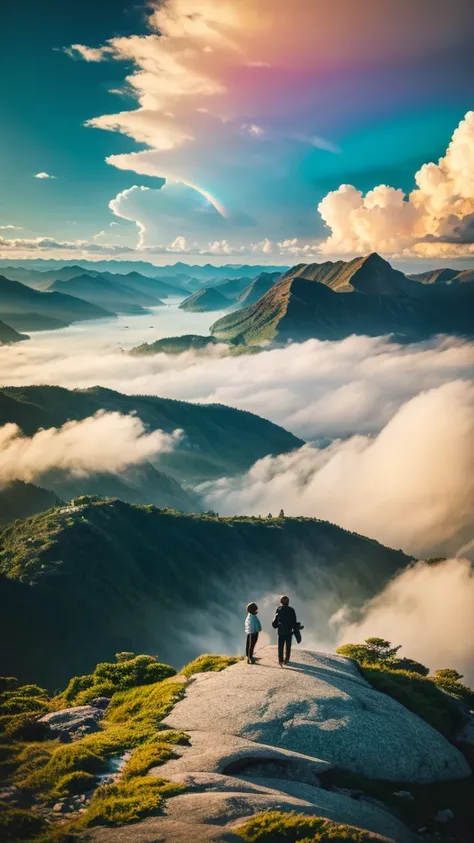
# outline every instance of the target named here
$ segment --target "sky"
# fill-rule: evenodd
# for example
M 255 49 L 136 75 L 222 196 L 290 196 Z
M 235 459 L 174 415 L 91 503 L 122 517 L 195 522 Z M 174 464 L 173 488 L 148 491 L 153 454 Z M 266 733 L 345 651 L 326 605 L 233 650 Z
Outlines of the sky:
M 278 262 L 318 261 L 374 251 L 402 261 L 467 262 L 474 256 L 474 210 L 473 17 L 468 0 L 359 0 L 191 0 L 75 2 L 25 0 L 21 5 L 5 0 L 0 37 L 2 119 L 0 127 L 0 258 L 136 257 L 163 264 L 189 258 L 191 262 Z

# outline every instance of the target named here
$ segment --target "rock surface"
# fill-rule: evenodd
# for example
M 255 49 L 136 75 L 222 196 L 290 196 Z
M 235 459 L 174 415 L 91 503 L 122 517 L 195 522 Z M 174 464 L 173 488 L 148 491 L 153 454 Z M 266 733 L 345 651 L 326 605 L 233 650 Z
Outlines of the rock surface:
M 166 726 L 187 731 L 207 731 L 218 742 L 221 735 L 234 735 L 272 747 L 287 749 L 371 778 L 410 782 L 432 782 L 470 776 L 469 767 L 462 755 L 439 733 L 390 697 L 375 690 L 362 677 L 353 663 L 344 657 L 301 650 L 295 651 L 293 663 L 285 669 L 278 668 L 276 647 L 267 647 L 260 651 L 261 662 L 249 666 L 243 661 L 219 673 L 198 674 L 183 698 L 164 721 Z
M 185 791 L 167 800 L 163 816 L 148 819 L 133 825 L 134 843 L 179 843 L 187 841 L 223 843 L 241 839 L 235 834 L 236 828 L 252 815 L 269 810 L 294 811 L 356 826 L 390 843 L 412 843 L 416 836 L 381 803 L 364 797 L 363 792 L 339 788 L 325 789 L 324 774 L 336 766 L 368 777 L 410 782 L 434 781 L 470 775 L 462 755 L 437 732 L 386 695 L 376 692 L 360 675 L 351 661 L 341 657 L 298 650 L 290 667 L 279 669 L 274 646 L 260 650 L 260 662 L 252 666 L 241 662 L 219 673 L 196 674 L 189 684 L 185 696 L 162 723 L 166 726 L 186 731 L 190 738 L 189 746 L 176 745 L 173 758 L 149 773 L 185 785 Z M 94 829 L 90 834 L 96 843 L 124 843 L 130 839 L 130 828 Z
M 43 715 L 38 721 L 48 727 L 50 731 L 60 736 L 63 741 L 67 739 L 78 739 L 89 733 L 96 732 L 99 728 L 98 724 L 104 715 L 104 709 L 90 705 L 84 705 L 60 710 Z

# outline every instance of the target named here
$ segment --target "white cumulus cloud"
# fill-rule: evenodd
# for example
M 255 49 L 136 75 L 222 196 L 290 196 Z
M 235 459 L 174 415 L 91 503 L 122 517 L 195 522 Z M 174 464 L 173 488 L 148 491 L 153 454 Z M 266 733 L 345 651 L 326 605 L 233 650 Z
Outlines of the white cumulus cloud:
M 455 130 L 445 155 L 437 163 L 427 163 L 415 174 L 416 188 L 407 197 L 402 190 L 385 185 L 378 185 L 364 195 L 352 185 L 344 184 L 324 197 L 319 204 L 318 209 L 325 223 L 331 230 L 331 235 L 320 247 L 322 252 L 339 254 L 378 251 L 388 254 L 412 253 L 421 256 L 474 254 L 474 111 L 469 111 Z
M 97 472 L 116 472 L 172 450 L 182 435 L 182 431 L 177 430 L 170 434 L 157 430 L 147 433 L 141 420 L 131 415 L 123 415 L 117 412 L 101 412 L 80 421 L 69 421 L 59 428 L 42 429 L 30 437 L 23 436 L 18 426 L 11 423 L 0 426 L 0 485 L 6 485 L 15 480 L 31 481 L 42 474 L 54 469 L 64 470 L 76 476 L 82 476 Z

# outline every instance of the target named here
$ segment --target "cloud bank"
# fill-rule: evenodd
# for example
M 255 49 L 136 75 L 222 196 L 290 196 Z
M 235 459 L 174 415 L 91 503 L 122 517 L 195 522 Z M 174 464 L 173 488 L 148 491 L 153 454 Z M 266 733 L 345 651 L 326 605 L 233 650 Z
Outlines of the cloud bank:
M 416 188 L 407 197 L 402 190 L 380 184 L 364 195 L 352 185 L 345 184 L 328 194 L 319 204 L 318 210 L 332 234 L 320 247 L 322 252 L 343 254 L 379 251 L 389 254 L 409 252 L 425 257 L 440 255 L 474 254 L 474 111 L 469 111 L 455 130 L 445 155 L 437 163 L 424 164 L 415 175 Z
M 393 7 L 370 0 L 363 0 L 356 5 L 346 0 L 326 5 L 299 0 L 289 4 L 283 0 L 156 0 L 147 6 L 149 34 L 110 38 L 104 45 L 73 44 L 65 52 L 89 63 L 108 61 L 124 63 L 128 69 L 122 91 L 135 99 L 136 107 L 95 116 L 87 122 L 92 127 L 123 134 L 148 148 L 107 157 L 108 163 L 119 169 L 184 185 L 209 199 L 210 225 L 228 232 L 213 235 L 232 249 L 270 241 L 276 254 L 291 243 L 295 254 L 314 254 L 323 231 L 316 208 L 329 172 L 335 185 L 348 164 L 331 165 L 344 151 L 341 140 L 359 129 L 362 114 L 378 122 L 381 105 L 385 113 L 419 108 L 426 90 L 426 67 L 437 54 L 445 57 L 439 88 L 444 90 L 453 74 L 456 78 L 470 23 L 466 2 L 453 0 L 456 10 L 424 0 L 415 3 L 403 0 Z M 152 198 L 161 212 L 158 228 L 148 221 L 151 196 L 135 195 L 136 222 L 141 232 L 141 242 L 161 247 L 183 237 L 207 250 L 209 238 L 203 241 L 195 205 L 200 199 L 188 191 L 177 226 L 169 224 L 166 211 L 171 193 Z M 395 197 L 379 200 L 395 205 Z M 452 66 L 446 57 L 457 56 Z
M 474 684 L 474 573 L 472 563 L 465 559 L 452 558 L 435 565 L 420 561 L 400 574 L 378 595 L 367 603 L 360 619 L 356 622 L 343 624 L 337 632 L 337 644 L 361 642 L 371 636 L 380 636 L 403 646 L 402 654 L 420 661 L 433 669 L 452 667 L 464 674 L 467 684 Z
M 377 433 L 388 423 L 400 406 L 423 390 L 429 390 L 454 380 L 474 378 L 474 343 L 450 337 L 413 345 L 397 345 L 384 338 L 353 336 L 338 342 L 313 340 L 249 356 L 229 357 L 227 348 L 219 345 L 209 354 L 197 354 L 192 351 L 177 355 L 160 354 L 143 357 L 127 355 L 117 346 L 118 338 L 129 347 L 143 343 L 147 331 L 150 340 L 185 333 L 205 334 L 215 314 L 191 314 L 166 308 L 154 313 L 154 330 L 150 332 L 150 317 L 125 318 L 120 321 L 101 325 L 100 334 L 93 324 L 72 326 L 65 331 L 34 335 L 30 342 L 0 348 L 0 384 L 19 385 L 50 383 L 73 388 L 101 385 L 127 393 L 150 394 L 205 403 L 221 403 L 253 412 L 283 426 L 305 440 Z M 122 324 L 129 325 L 126 333 L 119 331 Z
M 0 427 L 0 486 L 5 486 L 15 480 L 30 481 L 50 470 L 59 469 L 77 476 L 85 476 L 91 473 L 116 472 L 170 451 L 181 437 L 182 431 L 177 430 L 170 434 L 157 430 L 147 434 L 141 421 L 136 417 L 115 412 L 101 411 L 83 420 L 66 422 L 62 427 L 40 430 L 31 437 L 22 436 L 19 426 L 10 423 Z
M 355 436 L 343 441 L 335 441 L 325 449 L 307 445 L 293 453 L 261 459 L 243 476 L 221 479 L 201 487 L 209 506 L 223 514 L 258 514 L 277 513 L 282 507 L 287 514 L 312 516 L 331 521 L 341 526 L 414 554 L 453 553 L 473 536 L 474 470 L 474 382 L 456 381 L 418 395 L 402 406 L 376 437 Z

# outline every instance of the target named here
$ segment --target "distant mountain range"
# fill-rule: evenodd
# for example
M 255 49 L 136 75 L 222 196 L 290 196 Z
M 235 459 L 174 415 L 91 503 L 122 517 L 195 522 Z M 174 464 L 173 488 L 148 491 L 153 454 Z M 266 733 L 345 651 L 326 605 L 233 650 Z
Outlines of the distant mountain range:
M 91 502 L 79 499 L 78 505 L 49 511 L 7 527 L 0 535 L 0 639 L 3 643 L 2 670 L 23 680 L 41 682 L 53 688 L 65 682 L 71 674 L 82 674 L 121 650 L 158 653 L 161 660 L 179 665 L 198 655 L 204 646 L 222 646 L 234 649 L 241 631 L 243 606 L 254 593 L 279 593 L 283 585 L 297 598 L 304 586 L 304 598 L 319 597 L 321 630 L 340 605 L 357 607 L 380 590 L 396 572 L 411 561 L 400 551 L 391 550 L 377 543 L 317 519 L 286 519 L 228 518 L 164 513 L 150 507 L 137 507 L 118 501 Z
M 220 281 L 209 287 L 202 288 L 186 299 L 179 305 L 180 309 L 200 312 L 210 312 L 218 310 L 234 309 L 245 306 L 257 300 L 269 290 L 282 275 L 278 272 L 270 273 L 264 272 L 259 274 L 253 279 L 245 277 Z
M 18 332 L 13 328 L 2 321 L 0 321 L 0 345 L 6 345 L 18 342 L 24 340 L 28 339 L 28 336 Z
M 463 283 L 422 283 L 392 268 L 389 263 L 375 253 L 349 262 L 340 261 L 317 264 L 301 264 L 291 269 L 260 299 L 248 307 L 232 312 L 218 320 L 211 328 L 212 335 L 219 339 L 244 342 L 252 346 L 267 341 L 285 342 L 289 340 L 302 341 L 313 337 L 326 340 L 340 339 L 352 334 L 366 334 L 372 336 L 391 333 L 402 341 L 416 341 L 438 333 L 451 333 L 461 335 L 473 335 L 474 282 L 467 280 Z
M 112 311 L 116 313 L 124 313 L 135 314 L 148 312 L 144 308 L 163 306 L 163 302 L 157 297 L 148 292 L 127 286 L 127 284 L 105 278 L 99 275 L 93 277 L 85 274 L 66 280 L 55 280 L 48 289 L 52 291 L 69 294 L 90 302 L 98 306 Z
M 114 314 L 96 305 L 78 298 L 58 292 L 42 292 L 33 289 L 17 281 L 0 276 L 0 315 L 8 325 L 19 331 L 37 330 L 38 326 L 45 327 L 61 327 L 76 321 L 103 318 L 113 316 Z
M 218 288 L 213 287 L 209 287 L 196 292 L 184 300 L 179 306 L 180 309 L 193 312 L 208 312 L 224 310 L 229 307 L 229 300 L 220 292 Z
M 474 281 L 474 269 L 459 270 L 447 268 L 441 268 L 415 274 L 409 274 L 409 278 L 425 284 L 442 283 L 464 283 Z
M 204 282 L 211 282 L 216 280 L 245 277 L 253 278 L 261 272 L 277 272 L 281 274 L 288 269 L 288 265 L 279 266 L 226 264 L 222 266 L 217 266 L 210 264 L 202 265 L 189 265 L 180 261 L 172 265 L 159 266 L 143 261 L 100 260 L 96 261 L 82 260 L 76 266 L 75 275 L 91 270 L 100 273 L 107 272 L 125 274 L 132 272 L 137 272 L 150 277 L 160 279 L 174 279 L 178 281 L 194 278 Z M 0 259 L 0 267 L 5 267 L 9 269 L 34 270 L 40 273 L 48 273 L 49 278 L 52 271 L 60 270 L 69 265 L 67 261 L 36 259 L 17 261 L 11 261 L 4 259 Z M 5 271 L 6 277 L 14 277 L 10 275 Z M 16 280 L 25 280 L 18 276 Z M 66 276 L 60 280 L 68 280 Z

